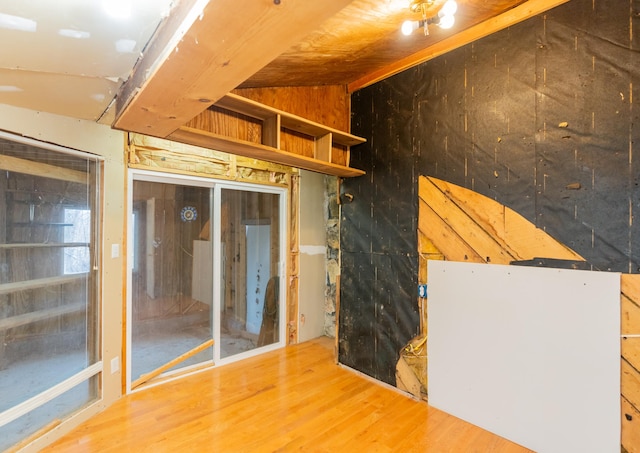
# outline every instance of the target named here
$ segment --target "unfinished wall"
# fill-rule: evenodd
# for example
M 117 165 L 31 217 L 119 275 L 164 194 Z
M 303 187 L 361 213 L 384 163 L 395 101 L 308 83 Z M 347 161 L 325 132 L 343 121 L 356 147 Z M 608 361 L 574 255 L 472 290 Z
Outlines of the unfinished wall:
M 350 99 L 344 86 L 330 85 L 323 86 L 281 87 L 253 89 L 239 89 L 234 92 L 238 94 L 268 105 L 343 131 L 350 132 Z M 324 320 L 323 333 L 328 336 L 335 337 L 336 325 L 336 315 L 338 302 L 338 289 L 340 282 L 340 268 L 339 264 L 340 244 L 340 233 L 339 229 L 340 207 L 338 203 L 338 192 L 339 178 L 332 176 L 325 176 L 325 208 L 327 245 L 326 254 L 326 284 L 324 298 Z M 346 163 L 338 159 L 343 154 L 336 152 L 332 158 L 338 158 L 337 162 Z M 293 148 L 297 152 L 303 152 Z
M 324 176 L 325 215 L 326 225 L 326 267 L 327 271 L 324 295 L 324 335 L 334 338 L 337 336 L 337 330 L 336 315 L 339 310 L 340 261 L 340 214 L 339 185 L 340 179 L 334 176 Z
M 632 215 L 640 206 L 640 174 L 637 162 L 638 111 L 632 100 L 637 99 L 640 70 L 637 54 L 640 4 L 628 1 L 574 0 L 564 5 L 355 93 L 352 97 L 352 132 L 367 138 L 368 143 L 352 149 L 352 165 L 368 172 L 366 177 L 345 180 L 341 191 L 354 197 L 342 207 L 342 267 L 339 346 L 340 361 L 384 381 L 394 383 L 394 370 L 399 351 L 419 330 L 417 291 L 417 183 L 419 175 L 433 176 L 479 192 L 506 205 L 586 259 L 592 269 L 640 273 L 640 233 Z
M 108 252 L 103 255 L 102 271 L 103 317 L 103 332 L 115 332 L 117 335 L 104 335 L 102 339 L 102 359 L 105 367 L 102 374 L 103 390 L 103 399 L 75 415 L 58 426 L 32 445 L 26 451 L 38 451 L 48 442 L 60 436 L 109 405 L 121 396 L 121 353 L 122 311 L 124 292 L 123 270 L 124 242 L 124 193 L 125 187 L 124 140 L 123 133 L 111 130 L 106 126 L 84 121 L 2 105 L 0 105 L 0 128 L 10 132 L 40 140 L 104 156 L 104 170 L 105 186 L 103 212 L 104 225 L 103 232 L 103 243 Z M 119 253 L 115 255 L 110 253 L 114 244 L 118 246 Z M 118 369 L 110 367 L 117 364 Z

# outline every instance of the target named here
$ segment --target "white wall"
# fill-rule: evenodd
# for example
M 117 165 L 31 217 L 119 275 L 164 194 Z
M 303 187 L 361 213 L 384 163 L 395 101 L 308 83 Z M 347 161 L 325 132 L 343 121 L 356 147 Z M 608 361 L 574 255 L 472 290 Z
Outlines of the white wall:
M 102 354 L 104 366 L 103 381 L 103 399 L 65 422 L 29 446 L 26 451 L 38 451 L 46 444 L 51 442 L 112 403 L 121 396 L 121 371 L 111 372 L 112 359 L 120 363 L 122 320 L 122 311 L 124 292 L 123 272 L 125 247 L 124 234 L 126 177 L 124 159 L 124 148 L 125 140 L 122 132 L 113 131 L 107 126 L 80 120 L 3 105 L 0 105 L 0 129 L 9 132 L 39 140 L 99 155 L 104 157 L 104 192 L 103 231 L 104 245 L 102 282 L 103 294 L 103 331 Z M 118 257 L 111 257 L 112 244 L 118 244 L 120 253 Z
M 300 181 L 300 207 L 299 211 L 300 219 L 299 246 L 300 252 L 298 330 L 300 343 L 323 335 L 324 327 L 324 313 L 326 278 L 326 228 L 324 190 L 324 175 L 307 171 L 301 170 Z
M 620 279 L 619 273 L 443 261 L 428 261 L 428 404 L 537 452 L 612 452 L 620 449 Z

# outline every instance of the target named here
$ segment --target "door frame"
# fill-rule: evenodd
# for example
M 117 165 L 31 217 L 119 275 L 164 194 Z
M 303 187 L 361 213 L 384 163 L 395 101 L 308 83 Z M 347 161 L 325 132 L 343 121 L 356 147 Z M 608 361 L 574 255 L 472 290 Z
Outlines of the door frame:
M 212 366 L 223 365 L 284 347 L 286 343 L 286 329 L 288 316 L 287 291 L 287 246 L 289 239 L 289 232 L 287 222 L 288 188 L 218 179 L 129 168 L 127 176 L 128 181 L 127 210 L 127 248 L 126 265 L 125 330 L 123 350 L 125 369 L 123 386 L 126 393 L 132 393 L 131 384 L 132 305 L 134 251 L 133 210 L 133 189 L 134 181 L 143 181 L 194 186 L 212 189 L 212 196 L 210 201 L 211 237 L 213 249 L 213 260 L 212 273 L 213 289 L 211 313 L 212 336 L 214 340 Z M 279 224 L 280 238 L 278 262 L 279 277 L 279 342 L 263 346 L 225 358 L 220 358 L 220 338 L 221 334 L 220 317 L 222 279 L 220 263 L 222 259 L 221 240 L 221 195 L 223 189 L 266 193 L 279 195 Z M 189 366 L 175 372 L 182 376 L 189 371 Z M 152 381 L 133 390 L 134 391 L 154 385 Z M 202 369 L 201 364 L 191 366 L 196 370 Z M 160 376 L 170 377 L 171 372 Z

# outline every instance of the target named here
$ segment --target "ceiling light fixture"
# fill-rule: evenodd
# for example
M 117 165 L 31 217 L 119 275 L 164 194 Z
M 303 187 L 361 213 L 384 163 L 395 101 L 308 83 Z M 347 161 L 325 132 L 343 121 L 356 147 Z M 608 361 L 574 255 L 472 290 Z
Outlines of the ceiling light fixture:
M 408 8 L 414 13 L 421 13 L 422 19 L 418 20 L 408 20 L 403 23 L 401 30 L 403 34 L 408 36 L 418 29 L 422 27 L 425 35 L 429 35 L 429 25 L 437 25 L 441 28 L 446 29 L 451 28 L 455 22 L 455 14 L 457 10 L 457 4 L 455 0 L 446 0 L 446 2 L 442 0 L 412 0 Z

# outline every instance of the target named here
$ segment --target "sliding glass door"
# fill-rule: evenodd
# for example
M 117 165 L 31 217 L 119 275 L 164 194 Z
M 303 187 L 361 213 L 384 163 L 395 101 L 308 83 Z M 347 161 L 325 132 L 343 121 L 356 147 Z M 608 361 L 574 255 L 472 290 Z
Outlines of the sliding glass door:
M 130 218 L 128 330 L 128 388 L 133 389 L 157 378 L 187 368 L 227 362 L 283 345 L 283 314 L 280 308 L 283 244 L 285 193 L 280 189 L 142 172 L 132 172 L 131 185 Z
M 182 367 L 213 359 L 211 346 L 205 346 L 212 337 L 211 297 L 202 294 L 200 282 L 211 281 L 211 266 L 207 267 L 201 264 L 203 255 L 212 257 L 211 241 L 203 235 L 210 222 L 212 189 L 184 181 L 153 177 L 141 178 L 133 180 L 132 221 L 133 252 L 131 273 L 130 336 L 129 340 L 131 364 L 130 368 L 132 387 L 141 384 L 162 373 L 171 369 L 174 359 L 190 353 L 188 358 L 175 365 Z
M 37 433 L 46 431 L 101 398 L 100 381 L 103 368 L 100 352 L 100 315 L 101 233 L 101 180 L 102 163 L 95 156 L 0 132 L 0 316 L 0 452 Z
M 221 264 L 219 277 L 221 286 L 220 323 L 220 356 L 224 358 L 260 347 L 279 343 L 282 337 L 280 333 L 280 290 L 281 236 L 282 227 L 280 220 L 282 216 L 280 194 L 224 188 L 221 192 L 221 225 L 220 238 Z

